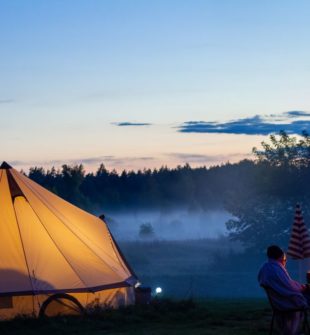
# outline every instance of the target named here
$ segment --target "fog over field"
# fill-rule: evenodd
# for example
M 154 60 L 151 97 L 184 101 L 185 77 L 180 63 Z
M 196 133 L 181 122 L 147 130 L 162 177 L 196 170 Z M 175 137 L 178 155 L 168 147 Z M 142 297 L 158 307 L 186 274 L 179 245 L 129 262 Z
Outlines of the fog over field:
M 150 211 L 138 210 L 127 212 L 106 213 L 106 220 L 110 229 L 117 240 L 126 240 L 130 241 L 137 240 L 169 240 L 173 241 L 180 240 L 209 239 L 227 235 L 225 223 L 232 217 L 229 213 L 223 210 L 197 211 L 189 211 L 180 209 L 180 210 L 161 211 L 157 210 Z M 149 234 L 145 234 L 141 233 L 141 228 L 144 224 L 149 227 Z
M 238 241 L 232 241 L 229 237 L 225 224 L 232 216 L 224 210 L 200 211 L 188 211 L 180 209 L 165 211 L 156 210 L 150 211 L 138 210 L 130 212 L 105 213 L 107 222 L 121 249 L 137 275 L 143 286 L 162 287 L 164 295 L 168 297 L 184 298 L 231 297 L 246 297 L 261 296 L 261 291 L 257 284 L 256 273 L 262 259 L 254 262 L 244 254 L 244 249 Z M 150 228 L 143 235 L 141 231 L 143 226 Z
M 223 298 L 258 297 L 263 297 L 264 293 L 259 286 L 257 280 L 257 274 L 260 267 L 266 258 L 264 249 L 251 251 L 245 249 L 240 242 L 231 240 L 225 224 L 232 216 L 224 210 L 196 211 L 189 211 L 180 209 L 166 211 L 154 210 L 150 211 L 138 210 L 127 212 L 112 212 L 106 213 L 106 222 L 127 259 L 137 275 L 143 286 L 149 286 L 153 289 L 158 286 L 162 287 L 164 296 L 179 298 L 199 298 L 219 297 Z M 297 279 L 296 264 L 290 260 L 288 266 L 293 278 Z M 143 226 L 148 228 L 141 234 Z

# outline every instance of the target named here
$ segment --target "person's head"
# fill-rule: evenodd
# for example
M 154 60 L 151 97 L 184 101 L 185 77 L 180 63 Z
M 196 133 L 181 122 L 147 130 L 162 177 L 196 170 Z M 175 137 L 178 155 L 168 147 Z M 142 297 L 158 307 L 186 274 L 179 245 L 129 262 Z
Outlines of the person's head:
M 270 259 L 276 260 L 282 264 L 283 265 L 287 264 L 286 263 L 286 255 L 284 251 L 278 246 L 274 245 L 270 246 L 269 246 L 267 250 L 267 257 Z

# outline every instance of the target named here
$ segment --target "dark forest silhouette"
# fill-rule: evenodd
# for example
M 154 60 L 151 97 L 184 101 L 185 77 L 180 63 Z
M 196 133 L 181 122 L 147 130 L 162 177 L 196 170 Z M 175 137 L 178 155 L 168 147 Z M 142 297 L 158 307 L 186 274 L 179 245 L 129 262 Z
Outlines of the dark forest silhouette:
M 249 246 L 264 245 L 270 240 L 280 243 L 288 239 L 290 225 L 292 221 L 293 213 L 296 202 L 302 203 L 306 220 L 310 212 L 310 164 L 310 137 L 305 131 L 299 140 L 295 137 L 289 136 L 284 132 L 280 132 L 279 136 L 270 135 L 270 143 L 262 142 L 262 150 L 253 148 L 254 160 L 243 160 L 234 164 L 228 163 L 217 166 L 193 168 L 188 164 L 174 168 L 163 167 L 159 169 L 117 172 L 107 170 L 102 163 L 95 173 L 86 173 L 82 164 L 73 166 L 65 165 L 59 170 L 53 169 L 45 171 L 42 167 L 32 167 L 29 172 L 29 177 L 43 186 L 69 201 L 92 212 L 116 210 L 147 209 L 164 209 L 181 208 L 191 210 L 227 209 L 235 218 L 229 221 L 227 225 L 231 232 L 231 237 L 240 240 Z

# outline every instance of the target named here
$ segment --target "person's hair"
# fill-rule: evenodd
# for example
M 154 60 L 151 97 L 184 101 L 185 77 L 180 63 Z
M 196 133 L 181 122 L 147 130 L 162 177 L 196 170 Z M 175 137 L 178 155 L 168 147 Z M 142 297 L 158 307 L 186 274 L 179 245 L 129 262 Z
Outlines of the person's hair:
M 276 260 L 284 256 L 284 252 L 280 247 L 275 245 L 270 245 L 267 250 L 267 254 L 268 258 L 274 259 Z

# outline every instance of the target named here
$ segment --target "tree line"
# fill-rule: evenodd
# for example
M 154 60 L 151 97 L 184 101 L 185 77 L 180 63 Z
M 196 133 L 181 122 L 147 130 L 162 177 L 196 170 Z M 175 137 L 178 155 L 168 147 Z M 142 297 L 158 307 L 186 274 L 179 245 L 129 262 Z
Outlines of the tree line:
M 45 170 L 41 167 L 34 167 L 29 170 L 29 177 L 43 186 L 69 201 L 87 210 L 95 212 L 103 212 L 111 210 L 128 210 L 138 208 L 167 210 L 173 208 L 180 208 L 191 210 L 227 209 L 234 217 L 226 223 L 230 232 L 231 238 L 242 240 L 245 245 L 251 247 L 264 246 L 272 242 L 282 244 L 287 242 L 294 214 L 294 207 L 297 202 L 301 203 L 306 221 L 310 217 L 310 136 L 305 132 L 299 137 L 290 136 L 283 131 L 278 135 L 271 135 L 268 142 L 261 142 L 261 148 L 253 148 L 253 160 L 243 160 L 234 164 L 228 163 L 216 166 L 193 168 L 188 164 L 174 168 L 163 167 L 159 169 L 147 169 L 136 171 L 123 171 L 119 174 L 114 170 L 108 171 L 102 163 L 94 173 L 86 173 L 82 164 L 70 166 L 64 164 L 60 170 L 53 169 Z
M 229 188 L 228 181 L 233 188 L 234 177 L 229 178 L 227 173 L 237 174 L 236 167 L 232 164 L 227 164 L 210 168 L 203 167 L 194 169 L 188 164 L 174 168 L 163 167 L 159 169 L 147 169 L 135 171 L 123 171 L 119 174 L 114 170 L 109 171 L 102 163 L 96 172 L 85 173 L 85 168 L 81 165 L 63 165 L 61 169 L 54 169 L 46 170 L 41 167 L 31 167 L 28 174 L 31 179 L 65 199 L 87 210 L 94 211 L 101 209 L 106 210 L 126 210 L 135 208 L 156 209 L 184 208 L 189 210 L 202 209 L 209 209 L 223 206 L 223 193 Z M 243 161 L 239 165 L 253 165 L 252 161 Z

